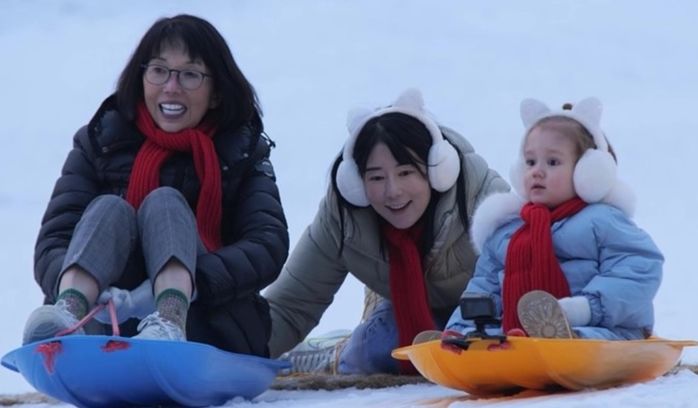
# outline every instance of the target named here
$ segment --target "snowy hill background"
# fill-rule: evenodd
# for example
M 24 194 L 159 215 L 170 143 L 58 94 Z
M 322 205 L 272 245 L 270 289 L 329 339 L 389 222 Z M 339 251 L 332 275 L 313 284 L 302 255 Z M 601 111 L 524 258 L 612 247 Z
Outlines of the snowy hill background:
M 602 124 L 619 156 L 621 176 L 635 188 L 638 198 L 636 221 L 652 235 L 666 257 L 664 282 L 656 299 L 657 334 L 669 338 L 698 339 L 696 317 L 698 280 L 692 256 L 698 230 L 696 181 L 698 170 L 698 80 L 698 30 L 695 23 L 698 5 L 692 1 L 594 0 L 572 1 L 429 1 L 423 0 L 287 1 L 279 0 L 103 2 L 72 0 L 3 0 L 0 4 L 0 95 L 0 259 L 6 283 L 0 287 L 0 355 L 20 345 L 24 319 L 43 300 L 32 274 L 33 245 L 43 211 L 77 129 L 89 120 L 103 98 L 114 90 L 115 81 L 138 40 L 156 18 L 185 12 L 201 16 L 212 22 L 226 37 L 240 66 L 256 88 L 264 109 L 266 130 L 278 146 L 272 153 L 293 244 L 312 219 L 327 182 L 328 167 L 345 140 L 345 114 L 350 107 L 386 105 L 409 85 L 422 89 L 427 106 L 441 122 L 462 132 L 492 167 L 506 176 L 519 144 L 522 130 L 517 105 L 523 97 L 536 97 L 553 106 L 594 95 L 606 105 Z M 613 405 L 698 406 L 688 397 L 698 384 L 698 377 L 686 372 L 648 384 L 611 391 L 520 401 L 524 404 L 552 406 L 564 399 L 567 406 Z M 464 401 L 463 394 L 432 386 L 411 386 L 399 391 L 342 392 L 343 400 L 376 406 L 431 397 L 434 406 L 467 406 L 481 403 Z M 362 286 L 350 277 L 314 333 L 355 326 L 361 313 Z M 297 394 L 272 391 L 257 403 L 265 405 L 338 406 L 327 393 Z M 0 372 L 0 394 L 28 392 L 33 389 L 18 375 L 2 368 Z M 698 364 L 698 351 L 685 352 L 684 362 Z M 514 401 L 488 401 L 487 405 L 511 405 Z

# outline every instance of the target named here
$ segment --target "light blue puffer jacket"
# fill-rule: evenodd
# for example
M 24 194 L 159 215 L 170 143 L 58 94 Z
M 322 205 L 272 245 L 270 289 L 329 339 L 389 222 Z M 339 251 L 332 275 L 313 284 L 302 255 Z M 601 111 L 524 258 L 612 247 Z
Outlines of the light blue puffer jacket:
M 589 205 L 573 216 L 556 222 L 551 226 L 554 250 L 570 286 L 572 296 L 586 296 L 591 305 L 591 320 L 588 326 L 573 328 L 579 337 L 586 338 L 619 339 L 642 339 L 651 333 L 654 325 L 653 299 L 660 285 L 662 274 L 663 256 L 649 235 L 639 227 L 619 209 L 608 204 L 598 203 Z M 507 220 L 498 219 L 500 226 L 485 240 L 473 277 L 467 285 L 466 292 L 495 294 L 497 310 L 500 316 L 502 309 L 501 296 L 506 252 L 511 237 L 523 223 L 519 216 L 512 218 L 510 213 Z M 465 333 L 473 329 L 473 322 L 462 320 L 460 310 L 456 308 L 446 328 Z

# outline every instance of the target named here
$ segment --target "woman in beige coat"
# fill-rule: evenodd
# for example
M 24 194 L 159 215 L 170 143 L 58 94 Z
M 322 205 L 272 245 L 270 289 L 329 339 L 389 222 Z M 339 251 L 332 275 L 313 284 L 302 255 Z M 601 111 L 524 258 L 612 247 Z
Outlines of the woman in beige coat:
M 317 324 L 349 273 L 366 285 L 370 292 L 379 295 L 377 303 L 350 336 L 336 345 L 324 346 L 306 341 L 284 356 L 296 364 L 295 371 L 321 371 L 347 374 L 410 373 L 414 369 L 408 364 L 401 366 L 389 356 L 393 348 L 411 343 L 415 335 L 423 330 L 442 329 L 472 274 L 476 257 L 470 242 L 469 225 L 475 206 L 488 194 L 509 190 L 508 185 L 473 149 L 465 139 L 452 130 L 438 125 L 423 108 L 423 100 L 418 90 L 407 90 L 390 106 L 371 111 L 352 111 L 348 121 L 350 136 L 332 170 L 332 181 L 313 222 L 303 234 L 278 278 L 263 294 L 271 305 L 272 333 L 269 345 L 271 356 L 276 357 L 296 346 Z

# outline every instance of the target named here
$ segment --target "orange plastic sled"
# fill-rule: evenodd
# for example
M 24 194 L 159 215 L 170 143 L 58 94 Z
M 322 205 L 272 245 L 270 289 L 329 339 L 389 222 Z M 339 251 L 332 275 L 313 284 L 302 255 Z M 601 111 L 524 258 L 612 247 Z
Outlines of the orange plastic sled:
M 558 387 L 574 390 L 589 388 L 604 388 L 623 384 L 648 381 L 664 374 L 677 364 L 684 347 L 698 345 L 696 341 L 672 341 L 659 338 L 631 341 L 618 341 L 575 339 L 552 339 L 517 337 L 509 337 L 502 345 L 496 340 L 474 340 L 468 349 L 458 353 L 442 348 L 440 339 L 393 350 L 392 357 L 401 360 L 409 360 L 425 378 L 440 385 L 464 391 L 474 395 L 485 395 L 510 392 L 521 388 L 543 390 Z

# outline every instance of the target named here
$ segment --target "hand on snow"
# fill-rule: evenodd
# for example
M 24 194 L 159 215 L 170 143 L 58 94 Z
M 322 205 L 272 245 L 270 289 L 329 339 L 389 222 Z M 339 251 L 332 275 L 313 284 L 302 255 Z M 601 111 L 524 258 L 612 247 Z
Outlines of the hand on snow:
M 118 323 L 122 323 L 130 318 L 137 318 L 142 319 L 155 311 L 155 302 L 153 297 L 152 284 L 148 278 L 143 283 L 133 290 L 127 290 L 114 287 L 109 287 L 101 293 L 98 299 L 98 303 L 105 304 L 111 299 L 115 307 Z M 107 306 L 95 315 L 95 319 L 106 324 L 110 324 L 111 320 Z
M 570 326 L 573 327 L 585 326 L 589 324 L 591 320 L 591 311 L 588 299 L 584 296 L 576 296 L 572 297 L 567 297 L 559 299 L 558 302 L 562 309 L 567 319 Z

